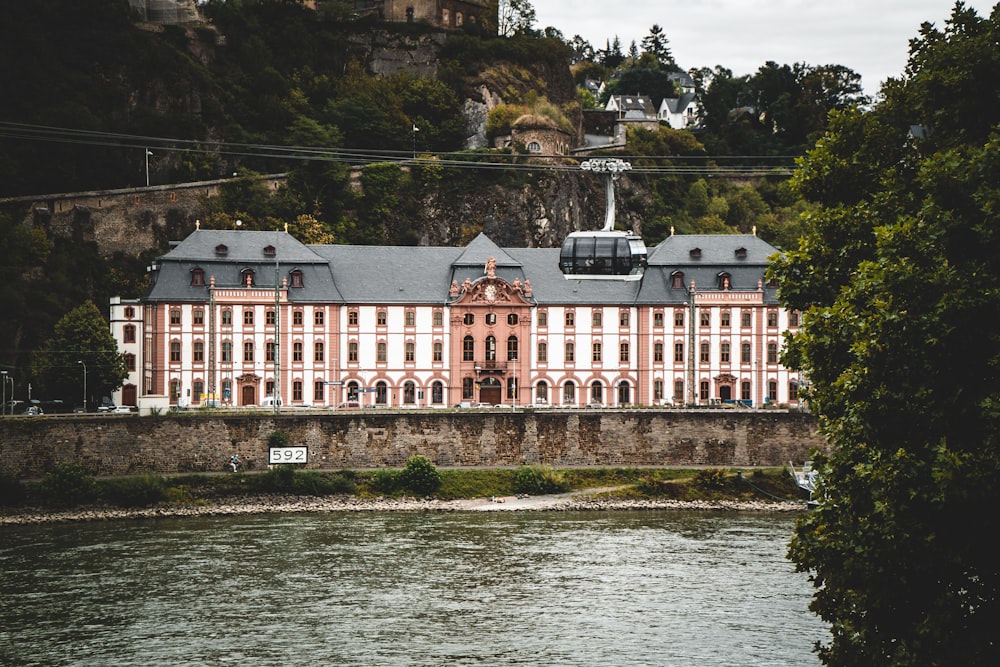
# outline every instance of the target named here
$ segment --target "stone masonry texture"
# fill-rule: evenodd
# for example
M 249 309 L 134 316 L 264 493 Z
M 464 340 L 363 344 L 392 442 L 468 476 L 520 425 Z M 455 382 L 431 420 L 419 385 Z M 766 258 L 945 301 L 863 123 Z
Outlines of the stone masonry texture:
M 411 455 L 425 455 L 438 467 L 484 467 L 540 464 L 555 467 L 655 467 L 659 466 L 772 467 L 805 461 L 813 450 L 828 451 L 812 416 L 805 413 L 770 411 L 603 410 L 491 412 L 405 413 L 378 411 L 343 414 L 200 414 L 142 417 L 123 415 L 0 419 L 0 472 L 21 479 L 40 478 L 61 463 L 79 463 L 88 473 L 99 476 L 219 472 L 232 454 L 238 454 L 249 469 L 264 469 L 268 463 L 268 437 L 277 430 L 286 434 L 288 445 L 308 447 L 308 469 L 361 469 L 403 466 Z

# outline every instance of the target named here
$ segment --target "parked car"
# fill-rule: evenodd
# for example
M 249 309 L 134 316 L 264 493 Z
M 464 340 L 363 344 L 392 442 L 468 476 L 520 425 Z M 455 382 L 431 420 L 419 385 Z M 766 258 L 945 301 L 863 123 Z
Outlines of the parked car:
M 346 401 L 348 402 L 343 402 L 334 407 L 335 410 L 356 410 L 361 409 L 360 401 Z
M 45 414 L 40 407 L 34 406 L 30 406 L 24 410 L 23 414 L 27 416 L 37 416 Z
M 269 395 L 264 397 L 260 403 L 260 407 L 270 408 L 274 408 L 275 398 Z M 283 406 L 283 402 L 280 398 L 276 400 L 279 407 Z
M 130 414 L 133 412 L 133 408 L 130 406 L 126 406 L 114 406 L 110 411 L 111 413 L 116 414 Z

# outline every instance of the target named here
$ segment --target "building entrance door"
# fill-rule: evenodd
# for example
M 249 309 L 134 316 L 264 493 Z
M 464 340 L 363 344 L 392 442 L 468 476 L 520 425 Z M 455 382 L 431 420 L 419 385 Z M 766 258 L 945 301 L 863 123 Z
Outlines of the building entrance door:
M 246 406 L 252 406 L 256 405 L 255 390 L 254 386 L 250 385 L 243 385 L 241 393 L 241 405 Z
M 483 380 L 480 389 L 480 396 L 479 401 L 483 403 L 488 403 L 494 405 L 502 403 L 502 394 L 500 382 L 495 378 L 488 378 Z

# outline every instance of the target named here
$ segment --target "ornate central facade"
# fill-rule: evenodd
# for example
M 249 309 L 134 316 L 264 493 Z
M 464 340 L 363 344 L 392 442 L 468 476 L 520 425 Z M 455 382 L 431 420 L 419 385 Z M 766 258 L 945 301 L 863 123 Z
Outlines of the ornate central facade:
M 221 405 L 254 406 L 277 394 L 285 406 L 331 406 L 354 399 L 366 406 L 445 407 L 461 404 L 583 406 L 702 404 L 732 401 L 797 405 L 799 377 L 778 363 L 783 332 L 798 327 L 798 314 L 778 308 L 775 286 L 763 282 L 768 258 L 776 249 L 753 235 L 671 236 L 650 251 L 646 272 L 638 282 L 566 279 L 559 269 L 559 249 L 501 248 L 482 234 L 465 247 L 306 246 L 284 232 L 197 230 L 151 266 L 151 289 L 141 300 L 112 299 L 112 331 L 126 357 L 131 373 L 115 402 L 134 406 L 142 396 L 165 396 L 177 406 Z

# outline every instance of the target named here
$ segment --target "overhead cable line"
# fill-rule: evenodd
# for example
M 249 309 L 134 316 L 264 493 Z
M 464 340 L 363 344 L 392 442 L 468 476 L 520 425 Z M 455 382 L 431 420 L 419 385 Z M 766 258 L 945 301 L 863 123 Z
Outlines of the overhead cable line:
M 0 137 L 15 140 L 89 145 L 141 150 L 179 151 L 263 159 L 334 162 L 357 166 L 381 162 L 392 162 L 408 165 L 429 165 L 457 169 L 478 169 L 574 171 L 579 170 L 579 159 L 571 155 L 552 155 L 509 153 L 445 152 L 422 152 L 414 156 L 412 151 L 368 149 L 336 148 L 190 140 L 53 127 L 0 121 Z M 632 172 L 653 175 L 766 176 L 770 175 L 783 176 L 791 175 L 795 168 L 793 156 L 729 155 L 659 156 L 625 155 L 634 164 Z

